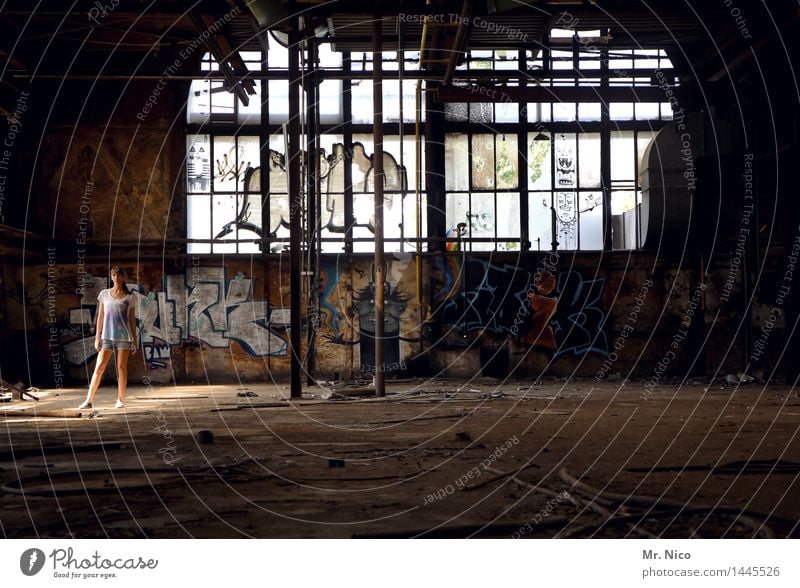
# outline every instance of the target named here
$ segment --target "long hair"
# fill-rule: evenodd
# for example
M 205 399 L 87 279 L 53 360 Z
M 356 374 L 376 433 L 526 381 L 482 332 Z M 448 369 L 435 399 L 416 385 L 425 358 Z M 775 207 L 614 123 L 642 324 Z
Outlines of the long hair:
M 120 276 L 121 280 L 121 284 L 122 288 L 125 293 L 129 294 L 132 292 L 128 289 L 125 277 L 126 279 L 126 272 L 118 265 L 116 265 L 111 268 L 111 273 L 116 273 Z

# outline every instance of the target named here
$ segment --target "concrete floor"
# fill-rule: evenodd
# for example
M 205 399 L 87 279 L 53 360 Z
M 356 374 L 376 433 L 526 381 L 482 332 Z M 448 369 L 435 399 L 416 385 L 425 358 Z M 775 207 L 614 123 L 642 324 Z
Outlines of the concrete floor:
M 689 537 L 800 536 L 800 397 L 790 387 L 671 385 L 646 393 L 640 383 L 547 380 L 536 384 L 483 379 L 470 381 L 426 380 L 387 383 L 387 398 L 328 399 L 331 389 L 309 387 L 302 401 L 288 402 L 286 386 L 246 385 L 258 397 L 237 397 L 240 386 L 198 386 L 130 387 L 126 409 L 114 410 L 115 389 L 102 387 L 91 412 L 74 410 L 86 394 L 84 389 L 42 390 L 40 403 L 16 401 L 0 405 L 3 432 L 0 447 L 0 527 L 4 537 L 349 537 L 353 536 L 500 537 Z M 211 431 L 214 440 L 209 444 L 199 431 Z M 591 487 L 574 486 L 568 474 Z M 730 463 L 753 459 L 746 467 Z

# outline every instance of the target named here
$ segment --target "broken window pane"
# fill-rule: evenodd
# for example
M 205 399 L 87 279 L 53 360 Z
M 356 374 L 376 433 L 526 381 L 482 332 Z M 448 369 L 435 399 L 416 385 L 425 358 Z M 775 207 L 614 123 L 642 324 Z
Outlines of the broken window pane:
M 495 150 L 494 140 L 495 136 L 492 134 L 478 134 L 472 136 L 472 172 L 471 189 L 493 189 L 495 186 Z
M 513 189 L 518 187 L 518 160 L 517 135 L 499 135 L 496 144 L 496 169 L 497 187 L 501 189 Z

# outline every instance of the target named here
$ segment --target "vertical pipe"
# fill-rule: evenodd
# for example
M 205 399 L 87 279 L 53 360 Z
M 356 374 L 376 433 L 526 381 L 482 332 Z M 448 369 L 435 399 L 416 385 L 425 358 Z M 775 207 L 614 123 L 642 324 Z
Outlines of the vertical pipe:
M 609 251 L 613 249 L 613 224 L 611 200 L 612 199 L 611 170 L 611 128 L 609 104 L 605 99 L 601 104 L 601 183 L 603 195 L 603 249 Z M 609 87 L 608 77 L 609 73 L 609 53 L 607 45 L 602 45 L 601 50 L 601 96 Z
M 519 125 L 517 136 L 517 146 L 518 192 L 520 216 L 520 251 L 525 252 L 531 249 L 529 222 L 530 214 L 529 210 L 528 177 L 529 170 L 528 163 L 529 151 L 527 127 L 528 109 L 528 103 L 522 102 L 517 105 Z M 520 70 L 527 67 L 525 50 L 520 50 L 517 55 Z
M 416 86 L 415 143 L 415 164 L 416 226 L 417 235 L 415 264 L 416 278 L 416 295 L 419 306 L 420 354 L 424 353 L 424 325 L 427 318 L 426 305 L 423 304 L 422 271 L 422 204 L 421 171 L 422 155 L 420 143 L 420 129 L 422 80 L 418 80 Z
M 372 165 L 373 169 L 374 200 L 375 252 L 374 264 L 375 268 L 375 379 L 376 397 L 385 396 L 385 372 L 383 346 L 384 342 L 384 291 L 385 277 L 383 215 L 384 187 L 383 150 L 382 44 L 382 30 L 380 17 L 376 15 L 373 20 L 373 119 L 374 149 Z
M 287 154 L 289 170 L 288 180 L 290 203 L 290 382 L 290 396 L 294 399 L 302 398 L 301 370 L 302 372 L 301 351 L 301 239 L 302 235 L 301 212 L 302 201 L 300 131 L 300 70 L 299 59 L 300 43 L 299 26 L 295 18 L 292 30 L 289 35 L 288 69 L 289 75 L 289 93 L 288 150 Z
M 260 150 L 259 157 L 260 179 L 261 217 L 262 234 L 261 251 L 263 255 L 270 252 L 272 243 L 267 239 L 271 236 L 270 229 L 269 167 L 270 157 L 270 148 L 268 86 L 267 80 L 261 80 L 256 83 L 261 84 L 261 123 L 259 132 L 260 136 Z M 268 289 L 270 266 L 265 256 L 265 275 L 264 297 L 268 298 Z M 268 53 L 262 50 L 262 71 L 268 71 Z
M 344 252 L 350 262 L 353 251 L 353 236 L 354 214 L 352 176 L 353 135 L 352 128 L 352 82 L 350 78 L 343 80 L 343 120 L 349 123 L 343 126 L 344 160 L 341 164 L 344 168 L 344 213 L 345 233 Z M 348 73 L 352 70 L 351 54 L 347 51 L 343 56 L 343 72 Z M 352 351 L 349 365 L 353 365 Z
M 307 195 L 307 251 L 308 257 L 307 268 L 308 328 L 307 335 L 306 380 L 308 385 L 315 385 L 316 343 L 317 322 L 319 313 L 318 295 L 319 291 L 318 285 L 319 271 L 316 253 L 318 239 L 320 235 L 317 231 L 317 219 L 320 214 L 317 204 L 317 188 L 320 165 L 319 127 L 317 125 L 317 118 L 319 107 L 319 79 L 317 73 L 317 50 L 316 39 L 312 37 L 307 40 L 307 66 L 313 74 L 307 78 L 307 117 L 306 148 L 310 173 L 306 175 Z

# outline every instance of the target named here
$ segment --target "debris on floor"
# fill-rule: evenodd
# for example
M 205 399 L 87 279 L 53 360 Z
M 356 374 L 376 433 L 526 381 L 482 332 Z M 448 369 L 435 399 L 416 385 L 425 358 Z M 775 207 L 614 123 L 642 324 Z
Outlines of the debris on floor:
M 214 436 L 212 431 L 206 430 L 202 430 L 197 432 L 196 436 L 199 444 L 211 444 L 214 440 Z
M 726 384 L 733 385 L 749 384 L 755 381 L 755 378 L 746 374 L 740 372 L 735 375 L 733 374 L 727 374 L 724 379 Z

